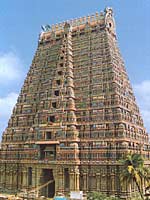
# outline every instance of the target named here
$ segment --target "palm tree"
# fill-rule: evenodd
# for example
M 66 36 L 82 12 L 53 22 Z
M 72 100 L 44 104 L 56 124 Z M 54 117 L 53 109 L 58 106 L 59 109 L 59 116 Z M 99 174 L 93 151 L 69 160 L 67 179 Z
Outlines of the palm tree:
M 149 183 L 149 175 L 148 177 L 149 172 L 147 168 L 145 167 L 144 166 L 144 160 L 140 154 L 136 154 L 130 154 L 126 155 L 126 156 L 122 161 L 121 159 L 122 166 L 123 164 L 123 169 L 121 175 L 121 181 L 123 184 L 126 180 L 127 184 L 131 184 L 132 181 L 134 181 L 136 185 L 142 199 L 144 200 L 143 187 L 143 181 L 147 181 L 145 182 Z
M 140 171 L 138 172 L 142 174 L 141 175 L 143 178 L 144 183 L 145 181 L 145 186 L 144 191 L 145 189 L 145 195 L 146 195 L 148 191 L 149 194 L 150 186 L 150 169 L 147 167 L 143 167 L 142 171 Z

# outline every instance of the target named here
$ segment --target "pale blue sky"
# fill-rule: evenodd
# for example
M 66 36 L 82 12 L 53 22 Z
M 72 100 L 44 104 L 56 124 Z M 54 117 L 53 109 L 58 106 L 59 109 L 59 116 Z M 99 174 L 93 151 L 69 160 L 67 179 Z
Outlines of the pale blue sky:
M 37 46 L 38 36 L 41 30 L 41 25 L 58 23 L 65 20 L 79 17 L 94 13 L 97 11 L 99 12 L 108 6 L 113 8 L 114 12 L 117 30 L 118 41 L 121 52 L 125 62 L 129 77 L 135 90 L 135 93 L 147 128 L 150 132 L 149 117 L 150 119 L 150 104 L 149 106 L 150 98 L 150 0 L 71 0 L 24 0 L 1 0 L 0 5 L 0 25 L 1 23 L 0 32 L 0 135 L 6 126 L 10 113 L 10 111 L 21 88 L 25 75 L 27 72 L 32 61 L 33 56 Z

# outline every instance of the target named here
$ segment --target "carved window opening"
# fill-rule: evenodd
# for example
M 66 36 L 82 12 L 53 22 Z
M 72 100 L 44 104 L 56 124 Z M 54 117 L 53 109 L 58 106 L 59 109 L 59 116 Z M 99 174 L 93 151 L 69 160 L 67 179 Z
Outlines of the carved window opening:
M 52 107 L 55 108 L 57 107 L 57 103 L 56 102 L 52 102 Z
M 58 75 L 62 75 L 62 71 L 58 71 Z
M 59 96 L 60 93 L 59 90 L 57 90 L 54 92 L 55 96 Z
M 60 38 L 56 38 L 56 41 L 60 41 L 62 39 Z
M 55 116 L 49 116 L 48 118 L 48 122 L 55 122 Z
M 28 185 L 31 186 L 32 184 L 32 167 L 29 167 L 28 170 Z
M 50 132 L 46 132 L 46 139 L 52 139 L 52 133 Z
M 60 80 L 56 80 L 57 85 L 60 85 L 61 83 L 61 81 Z

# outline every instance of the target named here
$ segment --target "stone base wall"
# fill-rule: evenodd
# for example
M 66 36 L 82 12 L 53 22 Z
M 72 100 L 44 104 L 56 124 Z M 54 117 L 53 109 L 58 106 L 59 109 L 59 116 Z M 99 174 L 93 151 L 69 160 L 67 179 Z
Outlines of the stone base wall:
M 133 182 L 131 185 L 124 184 L 123 186 L 120 182 L 120 175 L 121 167 L 118 165 L 84 165 L 80 166 L 66 165 L 61 165 L 39 164 L 24 164 L 0 163 L 0 192 L 14 193 L 18 192 L 22 190 L 26 190 L 30 191 L 31 190 L 39 187 L 45 184 L 45 181 L 52 178 L 54 180 L 53 184 L 54 184 L 53 191 L 56 196 L 60 193 L 64 193 L 65 195 L 69 195 L 70 191 L 82 191 L 85 193 L 95 191 L 104 193 L 108 195 L 114 195 L 125 199 L 132 194 L 130 193 L 136 192 L 136 187 Z M 48 186 L 46 186 L 38 190 L 38 194 L 48 196 Z M 51 170 L 53 178 L 51 177 L 45 179 L 44 170 Z M 31 171 L 29 172 L 29 167 Z

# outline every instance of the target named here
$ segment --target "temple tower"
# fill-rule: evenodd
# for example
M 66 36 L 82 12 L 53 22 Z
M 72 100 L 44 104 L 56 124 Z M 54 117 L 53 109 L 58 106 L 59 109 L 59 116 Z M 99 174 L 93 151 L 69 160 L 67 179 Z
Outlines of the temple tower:
M 131 189 L 128 185 L 121 187 L 119 175 L 122 169 L 119 160 L 127 153 L 132 153 L 136 152 L 142 154 L 145 159 L 145 164 L 149 164 L 150 148 L 148 137 L 133 92 L 118 46 L 113 13 L 112 8 L 106 8 L 104 12 L 96 13 L 93 15 L 72 20 L 51 26 L 47 25 L 42 27 L 42 31 L 39 37 L 37 49 L 30 68 L 20 92 L 17 102 L 14 108 L 6 129 L 3 134 L 0 155 L 0 190 L 4 192 L 16 192 L 24 189 L 29 192 L 35 189 L 38 195 L 43 195 L 48 197 L 52 197 L 57 193 L 62 192 L 67 195 L 72 191 L 82 191 L 85 193 L 93 191 L 100 191 L 109 195 L 115 195 L 125 199 L 138 189 L 133 184 Z

